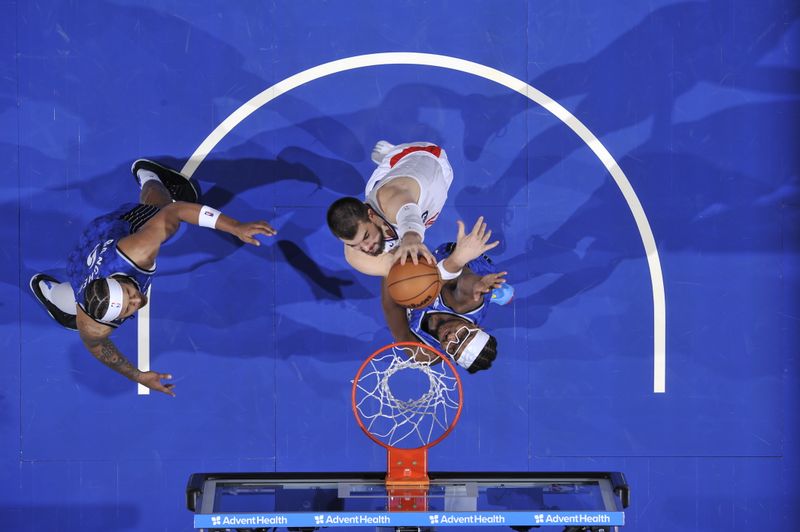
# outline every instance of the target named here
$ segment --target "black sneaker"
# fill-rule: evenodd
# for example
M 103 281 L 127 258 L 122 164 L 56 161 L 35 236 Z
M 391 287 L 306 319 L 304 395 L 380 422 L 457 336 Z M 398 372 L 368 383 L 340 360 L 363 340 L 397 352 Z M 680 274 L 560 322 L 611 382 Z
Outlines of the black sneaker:
M 198 203 L 201 193 L 197 183 L 176 171 L 149 160 L 143 159 L 138 159 L 132 164 L 131 171 L 141 189 L 141 184 L 137 174 L 138 170 L 142 169 L 150 171 L 156 174 L 165 187 L 174 201 L 182 201 L 194 203 Z
M 39 285 L 40 280 L 55 283 L 59 282 L 54 278 L 46 274 L 40 273 L 33 276 L 30 281 L 30 287 L 35 297 L 45 308 L 48 313 L 57 323 L 66 328 L 72 330 L 78 330 L 76 322 L 76 315 L 66 313 L 61 310 L 54 304 L 47 299 L 42 292 Z

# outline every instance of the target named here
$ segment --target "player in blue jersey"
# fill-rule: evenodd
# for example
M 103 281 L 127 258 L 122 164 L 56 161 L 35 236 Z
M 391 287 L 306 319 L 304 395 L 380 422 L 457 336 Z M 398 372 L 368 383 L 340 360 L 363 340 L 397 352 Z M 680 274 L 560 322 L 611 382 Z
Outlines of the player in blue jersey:
M 46 274 L 35 274 L 30 282 L 32 292 L 53 318 L 64 327 L 78 331 L 86 347 L 97 359 L 124 376 L 151 389 L 174 396 L 173 384 L 161 381 L 171 379 L 172 375 L 151 371 L 138 371 L 108 338 L 113 331 L 147 303 L 146 294 L 156 270 L 156 258 L 162 244 L 178 231 L 181 221 L 230 233 L 246 243 L 260 245 L 255 235 L 273 236 L 277 232 L 265 221 L 242 223 L 210 207 L 198 204 L 199 192 L 194 183 L 180 173 L 151 161 L 140 159 L 133 164 L 132 171 L 141 188 L 139 204 L 127 204 L 90 222 L 67 261 L 68 282 L 60 282 Z
M 417 309 L 407 309 L 394 302 L 389 295 L 384 282 L 382 293 L 382 305 L 389 329 L 396 341 L 421 342 L 447 353 L 460 365 L 472 373 L 489 368 L 496 355 L 497 339 L 481 329 L 480 325 L 485 317 L 490 302 L 502 305 L 509 303 L 513 296 L 513 288 L 505 282 L 506 272 L 498 270 L 484 253 L 498 245 L 499 241 L 489 243 L 491 232 L 480 217 L 469 234 L 465 232 L 463 223 L 459 221 L 457 242 L 440 245 L 434 251 L 441 277 L 444 282 L 440 293 L 431 305 Z

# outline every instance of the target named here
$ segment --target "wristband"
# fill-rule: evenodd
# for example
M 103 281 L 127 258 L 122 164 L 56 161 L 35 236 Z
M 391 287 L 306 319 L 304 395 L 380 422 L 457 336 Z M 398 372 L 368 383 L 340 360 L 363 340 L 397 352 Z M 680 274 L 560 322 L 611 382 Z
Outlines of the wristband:
M 199 212 L 198 225 L 202 227 L 215 228 L 217 220 L 221 214 L 220 211 L 211 207 L 202 205 Z
M 445 281 L 455 279 L 459 277 L 464 269 L 461 269 L 456 272 L 450 272 L 445 269 L 443 264 L 445 259 L 443 259 L 437 263 L 437 268 L 439 272 L 441 279 Z
M 422 221 L 422 215 L 420 207 L 415 203 L 407 203 L 398 210 L 396 217 L 398 238 L 402 239 L 406 232 L 414 232 L 420 235 L 422 243 L 424 240 L 425 227 Z

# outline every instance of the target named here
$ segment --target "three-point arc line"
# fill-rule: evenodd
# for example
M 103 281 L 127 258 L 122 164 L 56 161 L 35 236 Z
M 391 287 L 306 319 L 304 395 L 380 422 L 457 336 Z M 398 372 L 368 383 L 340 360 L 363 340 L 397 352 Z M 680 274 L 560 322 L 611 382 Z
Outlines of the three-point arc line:
M 666 337 L 666 320 L 664 284 L 659 255 L 649 222 L 639 200 L 625 174 L 609 152 L 587 127 L 561 105 L 540 91 L 523 81 L 493 68 L 470 61 L 442 55 L 422 53 L 390 52 L 355 56 L 329 62 L 306 70 L 287 78 L 263 91 L 242 105 L 214 129 L 195 151 L 182 169 L 182 173 L 190 177 L 219 142 L 245 119 L 264 105 L 281 95 L 309 82 L 340 72 L 373 66 L 396 65 L 430 66 L 459 71 L 486 79 L 504 86 L 528 98 L 548 111 L 578 135 L 581 139 L 596 155 L 612 177 L 620 190 L 633 216 L 643 244 L 650 274 L 653 299 L 653 393 L 665 393 Z M 146 307 L 140 313 L 138 324 L 138 361 L 140 369 L 149 369 L 149 312 Z M 150 390 L 139 384 L 139 394 L 147 394 Z

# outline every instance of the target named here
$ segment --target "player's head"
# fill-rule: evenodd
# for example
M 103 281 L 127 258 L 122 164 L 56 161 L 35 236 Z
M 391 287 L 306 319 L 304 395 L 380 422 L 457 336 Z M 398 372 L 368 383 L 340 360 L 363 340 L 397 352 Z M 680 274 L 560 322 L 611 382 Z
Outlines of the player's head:
M 137 286 L 129 277 L 121 276 L 97 279 L 88 284 L 84 293 L 84 308 L 89 315 L 102 322 L 108 322 L 129 317 L 148 303 L 146 296 L 140 292 Z
M 441 348 L 456 361 L 459 366 L 465 367 L 470 374 L 482 370 L 489 369 L 497 354 L 497 339 L 490 335 L 465 318 L 456 315 L 444 313 L 432 313 L 428 319 L 428 328 L 433 336 L 439 340 Z
M 329 208 L 327 214 L 327 223 L 333 234 L 347 245 L 374 256 L 380 255 L 383 251 L 385 238 L 374 211 L 362 201 L 353 197 L 345 197 L 334 202 Z

